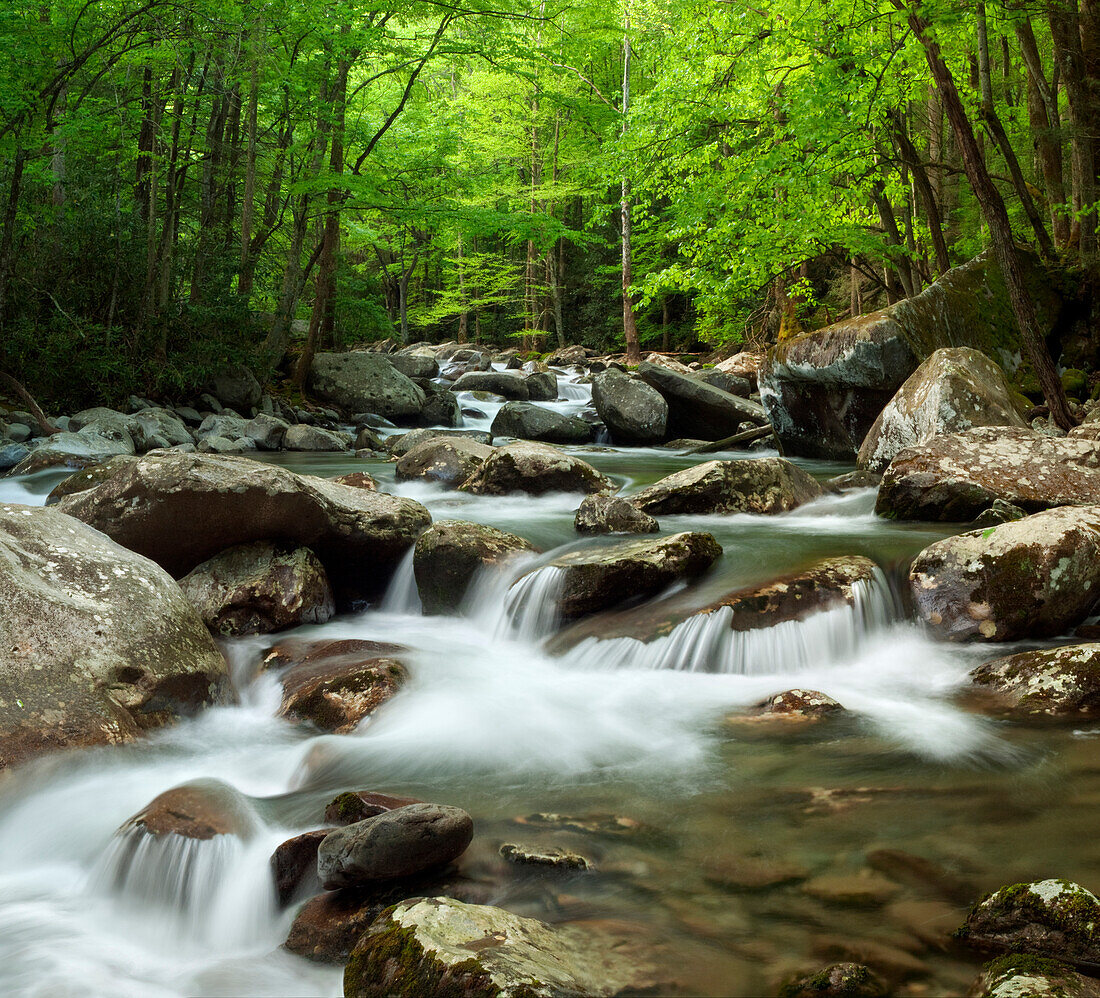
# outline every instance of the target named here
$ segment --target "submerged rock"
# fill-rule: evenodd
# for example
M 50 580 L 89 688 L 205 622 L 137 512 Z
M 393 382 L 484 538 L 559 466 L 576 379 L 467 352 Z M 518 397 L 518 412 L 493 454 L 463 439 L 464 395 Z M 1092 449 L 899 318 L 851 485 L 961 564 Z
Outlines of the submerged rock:
M 787 720 L 816 720 L 845 710 L 838 701 L 818 691 L 803 689 L 792 689 L 774 695 L 757 705 L 759 716 L 781 718 Z
M 1026 424 L 1013 403 L 1012 390 L 1001 368 L 979 351 L 966 347 L 952 347 L 937 350 L 910 376 L 878 416 L 863 442 L 856 461 L 862 469 L 883 471 L 901 450 L 925 442 L 938 435 L 963 431 L 980 426 L 1008 426 L 1026 428 Z
M 591 998 L 653 991 L 652 972 L 639 952 L 593 928 L 552 926 L 493 907 L 466 904 L 444 898 L 418 898 L 400 903 L 382 915 L 356 945 L 345 970 L 344 989 L 346 998 L 377 998 L 398 993 L 435 998 L 460 994 L 469 998 Z
M 260 541 L 230 548 L 199 565 L 180 581 L 180 587 L 212 631 L 225 636 L 268 633 L 308 623 L 324 623 L 336 612 L 332 590 L 320 560 L 308 548 L 294 548 L 269 541 Z
M 582 444 L 591 442 L 594 436 L 593 427 L 582 419 L 564 414 L 532 403 L 515 401 L 506 403 L 499 411 L 493 421 L 491 431 L 494 437 L 507 436 L 528 440 L 560 444 Z
M 1055 506 L 1100 503 L 1100 441 L 1077 438 L 1054 438 L 1016 427 L 982 427 L 960 433 L 942 435 L 898 453 L 884 474 L 876 505 L 877 514 L 896 519 L 970 522 L 1000 499 L 1032 513 Z
M 1100 595 L 1100 506 L 1056 508 L 1001 525 L 965 533 L 933 543 L 916 557 L 909 572 L 910 585 L 918 615 L 937 636 L 953 640 L 1003 641 L 1057 634 L 1085 619 Z
M 354 413 L 363 412 L 375 413 L 397 423 L 415 422 L 426 402 L 425 393 L 408 377 L 396 369 L 389 358 L 374 352 L 355 351 L 348 353 L 318 353 L 315 357 L 308 376 L 308 387 L 316 396 Z
M 560 594 L 557 598 L 558 611 L 565 619 L 573 619 L 600 611 L 630 600 L 640 600 L 656 595 L 677 580 L 701 575 L 721 554 L 723 550 L 711 534 L 699 532 L 684 532 L 661 539 L 630 541 L 607 548 L 590 548 L 565 554 L 550 562 L 549 566 L 563 572 Z
M 657 442 L 664 439 L 667 431 L 668 405 L 663 396 L 652 386 L 612 368 L 598 374 L 593 378 L 592 397 L 595 408 L 616 443 L 625 444 L 644 444 Z
M 423 803 L 404 806 L 332 831 L 321 843 L 318 852 L 318 873 L 325 889 L 362 886 L 373 882 L 408 878 L 451 863 L 467 849 L 473 837 L 473 823 L 469 814 L 460 808 L 444 805 Z
M 459 607 L 475 574 L 487 565 L 501 565 L 523 552 L 538 552 L 534 546 L 519 536 L 486 525 L 457 520 L 441 520 L 434 524 L 418 539 L 414 551 L 414 574 L 424 612 L 428 614 L 453 612 Z
M 783 985 L 779 992 L 780 998 L 886 998 L 890 993 L 883 981 L 866 966 L 853 963 L 841 963 L 829 966 L 815 974 L 796 978 Z
M 405 453 L 398 462 L 395 471 L 395 480 L 404 481 L 420 478 L 452 488 L 456 488 L 478 471 L 493 451 L 492 447 L 469 438 L 457 437 L 434 437 L 417 445 Z
M 789 511 L 823 494 L 823 488 L 806 472 L 782 458 L 763 458 L 751 460 L 710 461 L 672 474 L 627 499 L 637 508 L 649 514 L 775 513 Z
M 1100 713 L 1100 644 L 1088 643 L 1041 650 L 1027 651 L 985 663 L 969 673 L 973 684 L 996 702 L 998 706 L 1009 714 L 1026 717 L 1039 715 L 1080 717 Z
M 636 534 L 657 532 L 660 528 L 657 520 L 638 509 L 626 498 L 597 493 L 586 497 L 576 512 L 574 520 L 574 528 L 578 533 L 589 534 L 628 533 Z
M 968 993 L 976 998 L 1100 998 L 1100 981 L 1080 974 L 1067 964 L 1025 953 L 1013 953 L 993 961 L 985 967 Z
M 118 743 L 132 740 L 144 729 L 160 726 L 228 696 L 229 684 L 226 663 L 199 616 L 170 577 L 160 567 L 55 509 L 0 503 L 0 684 L 0 769 L 53 749 Z
M 85 490 L 63 497 L 55 507 L 106 533 L 117 542 L 152 559 L 178 577 L 227 548 L 253 541 L 275 539 L 310 548 L 322 561 L 339 600 L 369 596 L 383 591 L 400 559 L 431 520 L 428 510 L 412 500 L 345 486 L 243 458 L 220 455 L 161 453 L 114 465 Z
M 592 862 L 576 852 L 556 847 L 532 847 L 514 843 L 505 843 L 500 846 L 499 853 L 502 858 L 515 865 L 566 872 L 582 872 L 591 870 L 593 866 Z
M 1022 952 L 1093 965 L 1100 963 L 1100 941 L 1096 937 L 1096 929 L 1100 922 L 1100 903 L 1094 894 L 1078 884 L 1063 879 L 1051 879 L 1039 882 L 1021 883 L 1001 888 L 985 897 L 972 910 L 958 936 L 969 945 L 985 951 Z
M 517 491 L 537 495 L 553 492 L 574 492 L 591 493 L 616 490 L 615 484 L 589 464 L 552 446 L 531 442 L 518 442 L 496 449 L 478 470 L 460 488 L 471 493 L 485 495 L 503 495 Z
M 168 790 L 154 798 L 149 804 L 125 823 L 120 830 L 137 829 L 156 837 L 174 835 L 197 840 L 209 840 L 221 835 L 231 835 L 246 839 L 254 832 L 255 817 L 246 797 L 230 785 L 219 780 L 200 780 Z

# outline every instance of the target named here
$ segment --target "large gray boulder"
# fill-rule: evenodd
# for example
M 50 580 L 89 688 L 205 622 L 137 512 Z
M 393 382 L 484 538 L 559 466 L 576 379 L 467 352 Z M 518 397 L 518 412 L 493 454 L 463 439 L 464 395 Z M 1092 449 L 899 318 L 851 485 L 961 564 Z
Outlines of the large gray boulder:
M 118 455 L 131 455 L 135 453 L 132 439 L 127 432 L 105 429 L 101 432 L 95 428 L 89 427 L 77 432 L 62 432 L 50 436 L 36 447 L 21 461 L 10 470 L 10 476 L 19 476 L 54 467 L 87 468 L 98 464 Z
M 359 886 L 378 881 L 408 878 L 445 865 L 458 858 L 471 843 L 474 825 L 469 814 L 458 807 L 426 803 L 419 803 L 397 808 L 334 830 L 320 843 L 317 859 L 319 877 L 325 889 Z
M 140 411 L 131 417 L 130 432 L 138 451 L 143 452 L 153 448 L 185 445 L 193 442 L 192 437 L 185 423 L 173 411 L 163 408 L 153 408 Z
M 348 450 L 353 442 L 347 434 L 332 431 L 319 427 L 302 424 L 295 424 L 287 429 L 284 436 L 283 445 L 286 450 L 295 451 L 311 451 L 334 452 Z
M 530 396 L 529 388 L 525 380 L 516 374 L 492 371 L 471 371 L 461 375 L 452 386 L 453 392 L 474 391 L 486 391 L 500 396 L 508 400 L 521 401 L 528 401 Z
M 225 661 L 198 615 L 168 574 L 152 562 L 55 509 L 4 504 L 0 506 L 0 596 L 5 610 L 0 616 L 0 769 L 53 749 L 120 743 L 210 703 L 221 701 L 230 689 Z
M 902 449 L 926 442 L 937 435 L 964 431 L 979 426 L 1010 426 L 1026 429 L 1026 424 L 1013 403 L 1012 390 L 1001 368 L 979 351 L 965 347 L 938 349 L 910 376 L 875 420 L 860 449 L 857 461 L 860 468 L 882 472 Z
M 339 601 L 371 596 L 383 591 L 399 560 L 430 522 L 428 510 L 411 500 L 338 484 L 244 458 L 221 455 L 162 453 L 119 463 L 90 483 L 90 487 L 60 499 L 57 508 L 103 531 L 124 546 L 151 558 L 178 578 L 227 547 L 259 540 L 277 539 L 312 549 L 324 564 Z
M 674 514 L 751 513 L 767 514 L 788 511 L 824 494 L 823 487 L 806 472 L 781 457 L 748 460 L 709 461 L 670 475 L 627 499 L 637 508 L 652 515 Z
M 614 482 L 587 463 L 550 445 L 524 441 L 496 448 L 479 469 L 460 487 L 464 491 L 484 495 L 503 495 L 517 491 L 537 495 L 553 492 L 577 492 L 590 493 L 616 490 Z
M 527 387 L 529 399 L 533 401 L 555 401 L 558 397 L 557 375 L 549 370 L 534 372 L 524 377 L 524 382 Z
M 900 452 L 885 471 L 876 502 L 877 514 L 895 519 L 970 522 L 1000 499 L 1031 513 L 1059 505 L 1100 504 L 1100 441 L 1080 437 L 1056 438 L 1015 427 L 982 427 L 955 434 L 945 434 Z
M 638 377 L 659 392 L 668 404 L 668 434 L 673 437 L 697 438 L 707 440 L 721 440 L 736 433 L 741 423 L 750 421 L 763 426 L 768 420 L 766 412 L 760 404 L 725 392 L 693 377 L 679 373 L 661 365 L 644 362 L 638 366 Z
M 970 675 L 975 688 L 991 700 L 1005 713 L 1019 717 L 1053 716 L 1075 718 L 1090 717 L 1100 712 L 1100 643 L 1087 643 L 1022 652 L 985 663 L 972 671 Z
M 400 481 L 422 479 L 455 489 L 476 472 L 493 452 L 493 447 L 467 437 L 449 436 L 434 436 L 410 449 L 398 461 L 395 470 L 395 480 Z
M 493 421 L 491 431 L 494 437 L 505 436 L 557 444 L 582 444 L 591 442 L 594 434 L 594 427 L 579 417 L 566 415 L 530 402 L 507 402 L 499 411 Z
M 876 312 L 786 339 L 771 349 L 759 374 L 760 395 L 787 454 L 843 460 L 853 459 L 880 412 L 923 360 L 941 347 L 970 345 L 1014 370 L 1020 349 L 1019 334 L 1001 274 L 988 253 L 946 273 L 920 294 Z M 1062 306 L 1050 280 L 1036 258 L 1026 258 L 1026 282 L 1044 331 L 1053 330 Z
M 700 532 L 685 532 L 663 538 L 628 541 L 608 547 L 587 548 L 560 556 L 538 571 L 557 570 L 562 574 L 560 591 L 556 600 L 559 614 L 565 619 L 571 620 L 631 601 L 643 600 L 656 595 L 678 580 L 694 578 L 702 574 L 721 556 L 722 548 L 711 534 Z
M 317 396 L 354 413 L 363 412 L 374 413 L 401 425 L 415 423 L 426 401 L 425 392 L 396 368 L 389 357 L 374 352 L 356 351 L 348 353 L 320 353 L 315 356 L 308 378 L 308 387 Z
M 638 939 L 616 937 L 608 927 L 553 926 L 494 907 L 468 904 L 444 896 L 406 900 L 385 911 L 356 944 L 344 973 L 344 998 L 384 998 L 396 994 L 441 998 L 446 994 L 469 998 L 600 998 L 618 995 L 661 993 Z
M 439 365 L 434 356 L 424 352 L 399 352 L 389 355 L 388 359 L 396 370 L 411 379 L 433 379 L 439 374 Z
M 632 378 L 613 367 L 594 376 L 592 384 L 592 397 L 595 408 L 616 443 L 643 444 L 658 442 L 666 438 L 669 407 L 661 393 L 643 381 Z
M 574 528 L 578 533 L 587 534 L 629 533 L 634 534 L 659 532 L 659 525 L 657 520 L 633 506 L 627 498 L 598 493 L 586 496 L 575 513 Z
M 947 538 L 928 546 L 913 561 L 908 578 L 919 617 L 939 636 L 953 640 L 1003 641 L 1055 635 L 1085 619 L 1100 597 L 1100 506 L 1055 508 L 1013 521 Z
M 333 593 L 323 566 L 317 556 L 306 548 L 296 548 L 270 541 L 258 541 L 228 549 L 202 563 L 180 580 L 180 588 L 213 632 L 226 636 L 269 633 L 309 623 L 323 623 L 335 613 Z
M 213 377 L 206 387 L 206 391 L 213 395 L 222 405 L 247 415 L 251 409 L 259 405 L 262 397 L 262 387 L 252 372 L 246 367 L 238 365 L 224 370 Z
M 459 607 L 475 574 L 485 566 L 503 564 L 523 552 L 535 553 L 537 549 L 525 539 L 489 526 L 457 520 L 442 520 L 436 522 L 418 538 L 414 552 L 414 573 L 424 613 L 432 614 L 452 612 Z

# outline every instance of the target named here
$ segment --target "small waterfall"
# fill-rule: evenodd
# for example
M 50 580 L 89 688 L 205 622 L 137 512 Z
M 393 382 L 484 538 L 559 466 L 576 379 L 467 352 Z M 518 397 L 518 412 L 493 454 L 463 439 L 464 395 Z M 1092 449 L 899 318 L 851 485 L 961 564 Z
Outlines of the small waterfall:
M 586 402 L 591 399 L 592 389 L 590 384 L 579 384 L 560 378 L 558 380 L 558 395 L 560 399 L 571 401 L 582 401 Z
M 533 559 L 529 556 L 520 556 L 503 565 L 486 565 L 472 582 L 463 603 L 463 613 L 479 622 L 491 637 L 538 643 L 556 632 L 560 624 L 557 602 L 561 592 L 564 574 L 562 569 L 548 565 L 532 569 Z
M 896 608 L 886 577 L 877 570 L 873 582 L 859 581 L 853 585 L 853 604 L 831 608 L 798 620 L 785 621 L 769 627 L 736 632 L 729 627 L 733 612 L 728 606 L 706 614 L 697 614 L 680 623 L 669 634 L 646 643 L 630 637 L 604 639 L 586 638 L 564 656 L 570 666 L 580 669 L 642 669 L 724 673 L 746 675 L 786 674 L 826 663 L 842 663 L 852 658 L 867 635 L 880 631 L 896 619 Z
M 414 547 L 410 547 L 396 569 L 383 597 L 379 609 L 388 613 L 412 615 L 422 615 L 422 606 L 414 572 Z

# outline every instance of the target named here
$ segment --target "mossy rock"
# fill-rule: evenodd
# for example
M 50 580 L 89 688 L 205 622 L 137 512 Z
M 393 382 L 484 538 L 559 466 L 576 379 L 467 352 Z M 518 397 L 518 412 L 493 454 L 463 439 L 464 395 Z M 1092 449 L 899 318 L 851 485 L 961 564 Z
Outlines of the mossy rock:
M 1013 953 L 988 963 L 969 993 L 981 998 L 1087 998 L 1100 997 L 1100 982 L 1083 976 L 1064 963 L 1024 953 Z
M 1061 376 L 1062 385 L 1066 395 L 1073 399 L 1082 400 L 1087 399 L 1089 395 L 1089 384 L 1087 374 L 1082 370 L 1070 368 L 1065 370 Z
M 827 967 L 815 974 L 796 978 L 783 985 L 779 991 L 779 998 L 885 998 L 889 993 L 883 981 L 864 965 L 849 963 L 841 963 Z

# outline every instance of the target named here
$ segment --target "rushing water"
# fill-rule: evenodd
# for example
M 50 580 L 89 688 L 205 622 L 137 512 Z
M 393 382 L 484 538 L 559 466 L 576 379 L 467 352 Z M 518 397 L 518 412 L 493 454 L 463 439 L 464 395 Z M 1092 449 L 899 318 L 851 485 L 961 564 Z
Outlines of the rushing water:
M 560 627 L 551 609 L 560 573 L 545 563 L 555 552 L 606 541 L 578 540 L 571 527 L 577 496 L 479 498 L 418 483 L 394 484 L 392 465 L 340 455 L 271 455 L 294 470 L 329 476 L 365 466 L 390 490 L 424 501 L 435 517 L 466 518 L 521 533 L 546 552 L 476 579 L 458 616 L 422 617 L 409 557 L 402 563 L 379 607 L 295 634 L 397 641 L 409 647 L 410 685 L 351 736 L 320 736 L 276 718 L 278 684 L 252 667 L 271 638 L 243 638 L 227 647 L 240 699 L 133 745 L 48 757 L 0 781 L 0 991 L 45 996 L 338 995 L 341 970 L 302 961 L 280 949 L 294 914 L 276 907 L 267 860 L 280 840 L 318 825 L 325 802 L 342 789 L 367 788 L 463 806 L 474 815 L 477 833 L 464 862 L 467 872 L 493 885 L 495 903 L 548 920 L 612 919 L 652 942 L 687 992 L 761 995 L 789 971 L 871 951 L 906 979 L 897 993 L 961 995 L 975 965 L 926 941 L 933 923 L 960 921 L 965 909 L 922 884 L 904 883 L 853 904 L 822 900 L 814 878 L 846 876 L 873 883 L 866 857 L 875 849 L 903 850 L 942 865 L 978 893 L 1010 881 L 1060 875 L 1100 883 L 1100 851 L 1093 832 L 1100 789 L 1093 729 L 1033 729 L 990 722 L 956 703 L 967 673 L 989 650 L 935 644 L 908 617 L 898 582 L 910 558 L 944 530 L 876 520 L 871 490 L 827 497 L 784 516 L 665 517 L 661 530 L 708 529 L 725 548 L 722 560 L 701 582 L 663 594 L 654 613 L 685 615 L 731 589 L 764 581 L 828 555 L 868 554 L 882 569 L 855 604 L 757 632 L 732 633 L 724 611 L 688 619 L 667 636 L 645 645 L 629 637 L 585 640 L 555 655 L 545 643 Z M 153 840 L 117 830 L 154 795 L 181 783 L 213 777 L 242 792 L 250 835 L 193 842 Z M 792 686 L 819 690 L 842 702 L 850 713 L 819 726 L 766 728 L 739 720 L 745 708 Z M 566 846 L 593 858 L 598 872 L 559 880 L 514 876 L 495 854 L 503 841 Z M 697 460 L 660 449 L 576 449 L 630 492 Z M 0 482 L 0 501 L 40 503 L 59 474 Z M 564 409 L 577 411 L 589 397 L 584 386 L 568 385 Z M 756 871 L 795 869 L 798 876 L 744 877 L 745 864 Z M 848 469 L 805 461 L 821 477 Z M 497 405 L 476 400 L 487 426 Z

